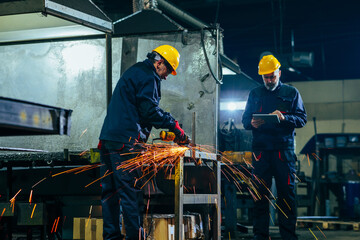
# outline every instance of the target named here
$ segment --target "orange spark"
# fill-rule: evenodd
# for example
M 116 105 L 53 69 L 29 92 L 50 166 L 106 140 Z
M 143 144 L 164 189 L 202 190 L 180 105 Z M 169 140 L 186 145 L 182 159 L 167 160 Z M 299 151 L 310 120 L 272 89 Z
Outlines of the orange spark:
M 312 234 L 316 240 L 318 240 L 314 233 L 312 232 L 310 228 L 309 229 L 309 230 Z
M 271 220 L 273 224 L 274 226 L 275 224 L 271 215 L 270 213 L 269 215 Z
M 290 206 L 289 205 L 286 201 L 287 200 L 283 199 L 287 206 L 288 206 L 289 210 L 291 210 Z
M 324 231 L 320 231 L 322 230 L 316 225 L 316 226 L 326 239 L 327 239 L 326 235 L 322 232 Z
M 316 158 L 314 159 L 318 159 L 321 160 L 321 158 L 317 155 L 314 153 L 311 154 Z
M 309 166 L 310 166 L 310 162 L 309 155 L 307 153 L 307 158 Z
M 264 195 L 268 200 L 271 205 L 272 205 L 275 210 L 276 208 L 270 199 L 265 195 Z
M 32 186 L 32 188 L 33 188 L 46 179 L 46 177 L 44 178 Z
M 283 214 L 287 219 L 288 217 L 280 207 L 275 203 L 275 204 L 277 207 Z
M 90 214 L 89 216 L 86 223 L 85 227 L 87 227 L 88 224 L 90 220 L 91 216 Z
M 30 191 L 29 202 L 31 206 L 32 200 L 33 190 Z
M 91 204 L 89 211 L 89 215 L 91 215 L 92 211 L 92 207 L 93 207 Z
M 295 177 L 296 177 L 299 182 L 301 182 L 301 179 L 294 173 L 293 173 Z
M 58 217 L 57 220 L 54 232 L 57 232 L 58 222 L 59 224 L 60 217 Z
M 89 150 L 85 150 L 78 155 L 81 156 L 82 156 L 89 152 Z
M 80 138 L 86 133 L 88 129 L 86 128 L 82 133 L 79 138 Z
M 2 217 L 6 210 L 6 208 L 4 208 L 0 217 Z
M 13 196 L 14 197 L 10 199 L 10 201 L 15 200 L 16 196 L 20 193 L 22 189 L 21 189 Z
M 51 233 L 55 232 L 54 231 L 57 220 L 58 219 L 55 219 L 52 227 Z
M 102 179 L 103 178 L 104 178 L 112 174 L 114 172 L 107 173 L 107 172 L 104 174 L 105 175 L 97 179 L 85 186 L 85 188 L 86 188 L 96 182 Z
M 36 207 L 36 203 L 35 203 L 31 214 L 31 218 L 33 218 L 33 215 Z

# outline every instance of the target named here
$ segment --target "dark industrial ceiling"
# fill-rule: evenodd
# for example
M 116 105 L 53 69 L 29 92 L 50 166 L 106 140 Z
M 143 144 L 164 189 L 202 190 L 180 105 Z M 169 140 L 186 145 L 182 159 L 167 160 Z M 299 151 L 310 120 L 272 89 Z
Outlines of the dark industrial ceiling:
M 255 80 L 260 80 L 257 74 L 257 66 L 260 54 L 264 51 L 269 51 L 282 58 L 283 68 L 283 81 L 329 80 L 360 79 L 360 74 L 358 70 L 360 55 L 360 1 L 354 0 L 253 0 L 167 0 L 179 8 L 208 24 L 219 23 L 224 32 L 224 51 L 226 55 L 238 63 L 243 71 Z M 93 0 L 97 5 L 114 21 L 133 13 L 133 0 Z M 313 67 L 297 67 L 295 72 L 288 71 L 285 66 L 290 66 L 285 61 L 285 57 L 294 52 L 314 52 L 314 62 Z

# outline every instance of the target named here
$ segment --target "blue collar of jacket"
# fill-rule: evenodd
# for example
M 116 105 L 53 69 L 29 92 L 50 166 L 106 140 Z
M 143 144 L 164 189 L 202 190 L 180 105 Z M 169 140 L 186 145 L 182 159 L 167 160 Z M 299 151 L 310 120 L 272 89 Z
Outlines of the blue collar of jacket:
M 158 74 L 157 73 L 153 63 L 148 59 L 144 60 L 143 62 L 152 69 L 155 77 L 160 81 L 162 80 Z

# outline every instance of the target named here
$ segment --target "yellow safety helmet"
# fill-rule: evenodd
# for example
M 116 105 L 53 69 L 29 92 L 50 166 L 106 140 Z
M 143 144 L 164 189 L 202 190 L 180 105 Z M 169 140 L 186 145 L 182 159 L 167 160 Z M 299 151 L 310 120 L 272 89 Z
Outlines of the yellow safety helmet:
M 259 63 L 258 69 L 258 73 L 259 75 L 263 75 L 271 73 L 280 68 L 281 65 L 279 61 L 272 55 L 265 55 L 267 56 L 263 56 Z
M 153 51 L 158 53 L 159 54 L 171 65 L 172 69 L 172 75 L 177 75 L 177 74 L 176 70 L 179 64 L 180 56 L 179 52 L 173 47 L 169 45 L 161 45 L 153 50 Z

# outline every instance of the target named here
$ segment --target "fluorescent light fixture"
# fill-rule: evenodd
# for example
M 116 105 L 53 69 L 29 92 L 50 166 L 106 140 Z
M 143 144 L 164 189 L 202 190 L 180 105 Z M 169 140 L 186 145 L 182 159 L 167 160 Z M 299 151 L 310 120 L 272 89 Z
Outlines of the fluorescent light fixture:
M 237 110 L 245 110 L 246 102 L 247 101 L 234 101 L 230 102 L 220 102 L 220 110 L 234 111 Z
M 295 72 L 295 69 L 291 67 L 289 67 L 288 70 L 292 72 Z
M 226 67 L 222 67 L 223 75 L 235 75 L 237 74 L 233 71 Z

